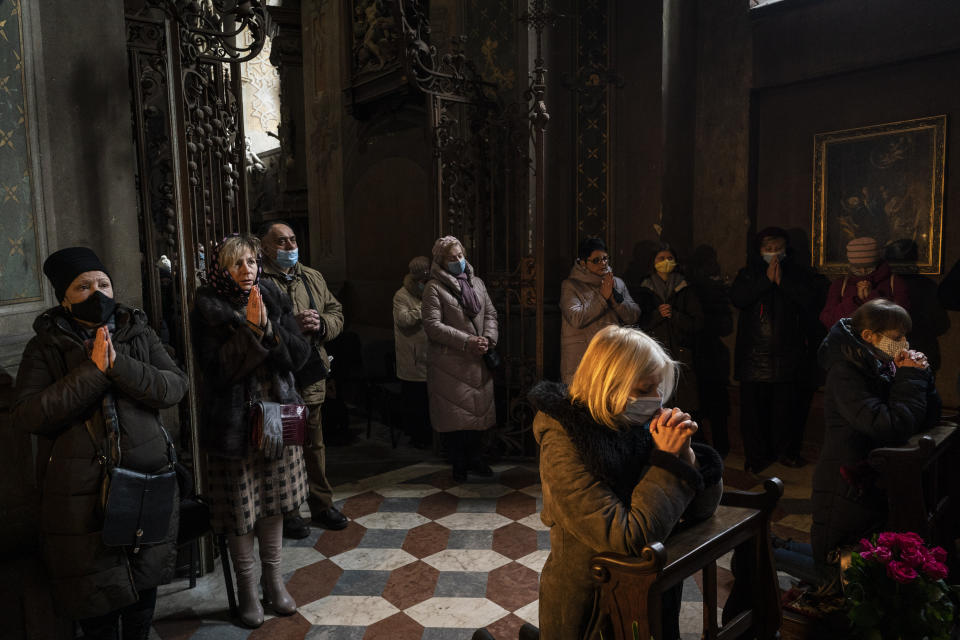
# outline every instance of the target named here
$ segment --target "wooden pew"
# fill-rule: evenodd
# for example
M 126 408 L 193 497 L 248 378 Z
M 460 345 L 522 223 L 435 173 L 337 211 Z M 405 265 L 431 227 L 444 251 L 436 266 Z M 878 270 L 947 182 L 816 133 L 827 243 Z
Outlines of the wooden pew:
M 957 524 L 960 519 L 956 495 L 960 487 L 960 430 L 955 423 L 943 422 L 930 430 L 913 436 L 904 447 L 873 449 L 868 458 L 869 464 L 880 474 L 880 482 L 887 494 L 888 508 L 886 530 L 903 532 L 912 531 L 939 544 L 950 544 L 958 534 Z
M 761 639 L 776 637 L 781 622 L 780 601 L 769 538 L 770 517 L 783 491 L 783 483 L 777 478 L 765 480 L 763 492 L 725 491 L 719 508 L 710 519 L 676 530 L 664 543 L 654 542 L 644 548 L 640 558 L 606 553 L 595 556 L 591 564 L 591 572 L 598 589 L 598 604 L 595 616 L 611 620 L 616 640 L 662 638 L 661 594 L 698 571 L 703 570 L 704 638 L 711 640 L 737 637 L 746 632 Z M 717 558 L 752 539 L 757 572 L 752 581 L 754 607 L 741 613 L 721 628 L 717 624 Z

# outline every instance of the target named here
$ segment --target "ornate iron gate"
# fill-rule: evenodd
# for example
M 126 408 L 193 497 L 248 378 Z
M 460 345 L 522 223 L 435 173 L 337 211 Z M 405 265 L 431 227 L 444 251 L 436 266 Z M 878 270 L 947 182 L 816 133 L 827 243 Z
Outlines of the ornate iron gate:
M 496 435 L 504 455 L 529 455 L 535 450 L 530 433 L 533 412 L 525 396 L 530 386 L 543 376 L 543 290 L 544 230 L 543 191 L 543 133 L 549 119 L 544 99 L 546 71 L 541 50 L 541 37 L 545 28 L 557 19 L 544 0 L 533 0 L 522 18 L 536 33 L 536 57 L 524 103 L 504 104 L 497 98 L 496 85 L 484 81 L 463 52 L 464 37 L 454 38 L 449 52 L 441 53 L 429 41 L 430 28 L 424 4 L 417 0 L 396 0 L 396 10 L 406 49 L 405 59 L 409 81 L 425 94 L 434 150 L 433 197 L 435 225 L 440 235 L 457 235 L 474 264 L 479 266 L 498 311 L 500 323 L 500 344 L 506 366 L 497 375 L 499 428 Z
M 180 444 L 193 464 L 195 483 L 199 490 L 202 479 L 197 433 L 198 411 L 196 368 L 192 358 L 189 313 L 196 289 L 204 281 L 205 259 L 216 242 L 229 234 L 249 230 L 244 170 L 246 149 L 244 142 L 239 63 L 254 57 L 261 50 L 269 23 L 258 2 L 247 0 L 127 0 L 126 27 L 132 101 L 132 124 L 137 153 L 137 177 L 145 307 L 153 326 L 190 376 L 190 390 L 179 410 Z

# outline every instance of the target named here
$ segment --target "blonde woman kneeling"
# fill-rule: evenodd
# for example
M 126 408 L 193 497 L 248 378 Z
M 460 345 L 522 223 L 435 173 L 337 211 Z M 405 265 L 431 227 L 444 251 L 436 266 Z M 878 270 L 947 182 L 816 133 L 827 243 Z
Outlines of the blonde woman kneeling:
M 580 639 L 586 630 L 593 602 L 593 587 L 589 571 L 590 558 L 601 551 L 637 556 L 647 543 L 665 540 L 679 520 L 706 519 L 717 507 L 722 491 L 722 460 L 712 448 L 690 441 L 699 426 L 680 408 L 661 408 L 674 388 L 677 365 L 656 341 L 636 329 L 608 326 L 591 340 L 569 388 L 559 383 L 540 382 L 529 394 L 537 411 L 533 429 L 540 446 L 540 471 L 543 493 L 542 521 L 550 527 L 551 550 L 541 575 L 539 608 L 542 640 Z M 664 638 L 679 638 L 678 621 L 680 597 L 679 588 L 664 595 Z

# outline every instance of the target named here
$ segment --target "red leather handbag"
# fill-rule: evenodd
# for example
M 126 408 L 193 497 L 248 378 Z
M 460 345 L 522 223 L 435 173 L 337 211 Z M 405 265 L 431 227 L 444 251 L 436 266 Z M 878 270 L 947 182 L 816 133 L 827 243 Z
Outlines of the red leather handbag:
M 306 423 L 309 412 L 305 404 L 285 404 L 263 401 L 251 402 L 251 440 L 254 448 L 263 452 L 268 459 L 280 458 L 283 446 L 303 446 L 305 442 Z

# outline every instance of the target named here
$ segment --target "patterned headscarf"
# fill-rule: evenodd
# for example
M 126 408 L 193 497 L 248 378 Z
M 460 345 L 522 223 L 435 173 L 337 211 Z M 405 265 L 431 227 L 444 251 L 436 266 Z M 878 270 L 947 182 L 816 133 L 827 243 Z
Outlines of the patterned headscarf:
M 219 262 L 220 253 L 224 243 L 234 235 L 224 239 L 213 247 L 211 254 L 207 259 L 207 274 L 209 283 L 218 293 L 229 301 L 232 306 L 236 308 L 246 306 L 249 299 L 249 292 L 245 292 L 236 282 L 226 268 L 221 268 Z M 262 272 L 262 256 L 258 253 L 256 257 L 258 268 L 257 275 L 254 282 L 254 286 L 258 286 Z

